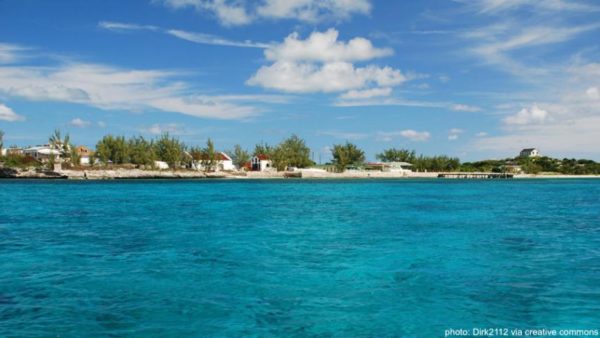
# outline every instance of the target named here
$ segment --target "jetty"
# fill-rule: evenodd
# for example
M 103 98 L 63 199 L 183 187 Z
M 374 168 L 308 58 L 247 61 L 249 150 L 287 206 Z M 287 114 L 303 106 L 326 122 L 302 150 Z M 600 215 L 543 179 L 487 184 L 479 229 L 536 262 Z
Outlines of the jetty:
M 510 179 L 514 178 L 514 174 L 506 173 L 492 173 L 470 172 L 453 172 L 451 173 L 439 173 L 437 177 L 439 178 L 462 179 Z

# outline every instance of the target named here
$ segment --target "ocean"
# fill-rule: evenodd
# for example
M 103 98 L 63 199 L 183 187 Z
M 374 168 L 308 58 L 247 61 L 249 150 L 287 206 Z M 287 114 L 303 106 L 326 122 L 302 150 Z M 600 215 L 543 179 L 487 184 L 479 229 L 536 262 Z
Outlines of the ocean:
M 600 179 L 530 180 L 397 180 L 195 180 L 93 181 L 0 180 L 0 337 L 444 337 L 450 329 L 496 328 L 501 329 L 599 329 L 600 314 Z

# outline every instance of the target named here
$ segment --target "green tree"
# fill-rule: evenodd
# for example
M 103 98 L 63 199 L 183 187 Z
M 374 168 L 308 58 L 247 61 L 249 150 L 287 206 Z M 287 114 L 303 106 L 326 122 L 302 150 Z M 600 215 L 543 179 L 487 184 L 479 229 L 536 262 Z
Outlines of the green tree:
M 129 163 L 129 149 L 128 144 L 124 136 L 116 137 L 110 135 L 106 135 L 97 143 L 96 148 L 96 156 L 102 163 L 107 164 L 111 162 L 114 164 L 120 164 Z
M 332 149 L 333 162 L 336 167 L 338 171 L 343 172 L 347 166 L 351 165 L 355 165 L 357 166 L 362 165 L 365 161 L 365 157 L 364 152 L 355 145 L 347 141 L 345 144 L 335 144 Z
M 203 151 L 202 162 L 205 171 L 214 171 L 217 163 L 217 157 L 213 141 L 209 138 L 208 138 L 206 147 L 205 147 Z
M 266 143 L 262 142 L 256 145 L 252 156 L 263 155 L 271 156 L 274 150 L 274 147 L 271 146 Z
M 70 142 L 70 138 L 69 134 L 66 134 L 63 139 L 61 136 L 61 131 L 57 128 L 49 138 L 49 143 L 52 148 L 59 151 L 61 156 L 66 158 L 70 157 L 71 151 L 72 146 Z
M 305 168 L 314 164 L 310 158 L 310 149 L 306 146 L 305 141 L 296 135 L 293 135 L 280 143 L 272 152 L 272 157 L 273 165 L 278 171 L 284 170 L 288 167 L 292 166 L 293 167 Z
M 414 150 L 411 151 L 406 149 L 401 149 L 391 148 L 383 151 L 382 153 L 376 154 L 376 158 L 381 161 L 386 162 L 407 162 L 412 163 L 416 158 L 416 154 Z
M 3 140 L 5 134 L 4 133 L 1 129 L 0 132 L 0 158 L 2 155 L 1 156 L 4 145 Z
M 244 149 L 243 149 L 241 145 L 237 144 L 236 144 L 232 153 L 232 157 L 234 165 L 235 165 L 239 168 L 242 168 L 249 160 L 250 162 L 250 154 Z
M 168 133 L 164 133 L 154 144 L 155 151 L 158 158 L 163 161 L 169 164 L 170 167 L 173 168 L 177 167 L 183 159 L 185 152 L 185 145 L 177 139 L 170 137 Z
M 130 138 L 127 142 L 128 153 L 129 155 L 129 159 L 131 163 L 140 166 L 152 166 L 156 158 L 155 151 L 154 152 L 153 142 L 146 140 L 143 136 L 139 136 Z

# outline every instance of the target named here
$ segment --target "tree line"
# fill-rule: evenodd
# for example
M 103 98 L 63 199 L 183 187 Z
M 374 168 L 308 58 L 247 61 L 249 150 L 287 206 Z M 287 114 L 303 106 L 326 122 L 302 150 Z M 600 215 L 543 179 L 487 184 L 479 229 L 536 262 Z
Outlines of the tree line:
M 156 138 L 133 137 L 106 135 L 96 143 L 95 151 L 89 160 L 92 165 L 117 165 L 130 164 L 139 167 L 153 167 L 156 161 L 166 162 L 171 168 L 192 167 L 199 163 L 207 170 L 213 170 L 221 157 L 212 140 L 208 139 L 205 146 L 189 146 L 177 138 L 165 133 Z M 506 172 L 517 165 L 526 173 L 554 172 L 566 174 L 600 174 L 600 164 L 590 160 L 578 159 L 555 159 L 548 157 L 526 158 L 518 157 L 501 160 L 489 160 L 462 163 L 458 158 L 444 155 L 429 156 L 422 154 L 417 155 L 416 151 L 402 148 L 388 148 L 377 154 L 376 159 L 383 162 L 407 162 L 413 165 L 412 169 L 418 171 Z M 274 146 L 263 142 L 255 145 L 253 151 L 249 151 L 237 143 L 231 151 L 224 151 L 233 159 L 233 164 L 239 168 L 246 166 L 253 156 L 264 155 L 270 159 L 274 168 L 280 171 L 291 167 L 304 168 L 317 165 L 310 157 L 311 151 L 302 138 L 294 134 Z M 330 148 L 332 159 L 327 165 L 339 172 L 352 168 L 363 168 L 366 161 L 365 152 L 355 144 L 347 141 L 345 143 L 335 144 Z M 79 155 L 68 134 L 63 135 L 60 130 L 56 130 L 48 139 L 48 144 L 55 150 L 59 152 L 66 165 L 80 163 Z M 36 162 L 21 156 L 10 156 L 3 159 L 4 165 L 15 166 L 32 166 Z M 4 132 L 0 129 L 0 150 L 4 148 Z

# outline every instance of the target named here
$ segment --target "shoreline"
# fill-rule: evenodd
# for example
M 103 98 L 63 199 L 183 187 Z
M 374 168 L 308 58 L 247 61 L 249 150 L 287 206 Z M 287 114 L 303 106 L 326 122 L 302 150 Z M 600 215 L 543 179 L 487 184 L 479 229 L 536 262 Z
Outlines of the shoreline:
M 78 180 L 125 180 L 148 179 L 233 179 L 242 180 L 265 179 L 314 179 L 321 180 L 358 179 L 416 179 L 471 180 L 490 180 L 488 179 L 444 178 L 438 178 L 439 172 L 391 172 L 369 171 L 349 171 L 342 173 L 332 173 L 320 170 L 304 170 L 281 172 L 223 172 L 209 173 L 187 170 L 176 171 L 164 170 L 118 169 L 71 170 L 51 171 L 38 171 L 31 169 L 0 168 L 0 179 L 55 179 Z M 600 175 L 576 175 L 554 174 L 515 174 L 512 179 L 600 179 Z

